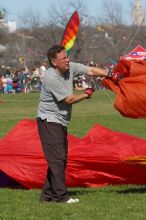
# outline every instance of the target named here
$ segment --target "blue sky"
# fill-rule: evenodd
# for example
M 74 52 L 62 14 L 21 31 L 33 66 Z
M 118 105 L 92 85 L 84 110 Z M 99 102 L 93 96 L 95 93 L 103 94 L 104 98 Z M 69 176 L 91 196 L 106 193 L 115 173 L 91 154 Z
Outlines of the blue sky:
M 0 8 L 4 8 L 9 12 L 8 17 L 9 20 L 15 20 L 17 23 L 18 19 L 18 14 L 22 15 L 21 14 L 28 9 L 32 8 L 33 10 L 40 11 L 41 16 L 45 19 L 46 16 L 48 15 L 47 10 L 50 6 L 50 5 L 54 4 L 57 8 L 58 2 L 65 5 L 66 1 L 66 0 L 23 0 L 22 1 L 18 0 L 0 0 Z M 102 13 L 101 7 L 104 0 L 83 0 L 87 8 L 87 13 L 92 16 L 92 15 L 95 16 Z M 121 6 L 122 4 L 123 11 L 125 15 L 125 21 L 127 18 L 127 22 L 129 18 L 128 15 L 128 14 L 130 11 L 130 4 L 133 2 L 135 2 L 135 0 L 124 0 L 120 1 Z M 146 0 L 141 0 L 141 2 L 144 8 L 146 8 Z M 118 1 L 120 0 L 116 0 Z

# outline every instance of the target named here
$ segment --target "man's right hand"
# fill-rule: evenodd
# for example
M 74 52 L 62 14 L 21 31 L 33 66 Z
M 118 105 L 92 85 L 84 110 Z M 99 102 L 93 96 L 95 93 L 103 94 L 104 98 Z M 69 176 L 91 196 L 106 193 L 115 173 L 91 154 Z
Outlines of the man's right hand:
M 84 91 L 84 93 L 88 95 L 87 99 L 88 98 L 91 98 L 92 95 L 95 90 L 95 88 L 86 88 Z

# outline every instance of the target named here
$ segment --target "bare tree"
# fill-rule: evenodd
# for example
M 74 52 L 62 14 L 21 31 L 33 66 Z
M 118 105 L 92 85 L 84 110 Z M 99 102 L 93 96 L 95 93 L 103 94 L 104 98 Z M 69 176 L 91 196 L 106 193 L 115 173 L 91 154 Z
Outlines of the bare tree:
M 105 45 L 105 41 L 106 43 L 106 53 L 112 57 L 114 59 L 119 59 L 123 51 L 123 47 L 125 46 L 125 41 L 124 39 L 126 38 L 125 33 L 125 28 L 123 24 L 123 10 L 121 4 L 119 0 L 104 0 L 102 5 L 103 11 L 103 16 L 97 19 L 98 21 L 97 26 L 102 26 L 103 32 L 102 31 L 103 39 L 100 40 L 100 44 L 101 43 Z
M 76 2 L 72 0 L 66 0 L 66 4 L 62 5 L 61 0 L 57 7 L 52 5 L 51 4 L 48 10 L 48 20 L 42 23 L 40 13 L 31 9 L 27 9 L 21 15 L 21 19 L 22 27 L 14 33 L 7 33 L 3 39 L 7 45 L 7 49 L 3 55 L 4 60 L 7 62 L 14 60 L 17 62 L 19 56 L 24 56 L 26 63 L 29 62 L 33 63 L 36 59 L 42 61 L 47 58 L 46 54 L 48 48 L 54 44 L 60 44 L 64 31 L 69 19 L 74 11 L 78 11 L 80 19 L 80 26 L 74 46 L 71 52 L 71 56 L 75 61 L 87 63 L 92 60 L 99 63 L 109 63 L 113 60 L 117 60 L 123 54 L 130 51 L 138 44 L 142 44 L 143 47 L 146 47 L 146 26 L 136 26 L 124 25 L 123 18 L 123 11 L 119 0 L 103 0 L 103 17 L 96 17 L 97 23 L 90 23 L 88 14 L 87 14 L 85 5 L 83 0 L 77 0 Z M 0 38 L 0 39 L 2 43 L 2 38 Z M 0 29 L 1 34 L 2 29 Z
M 6 25 L 5 26 L 5 21 L 7 14 L 6 8 L 5 10 L 4 8 L 0 10 L 0 56 L 2 56 L 3 52 L 6 48 L 6 46 L 5 46 L 7 43 L 7 37 L 8 29 Z
M 7 15 L 7 10 L 5 8 L 1 8 L 3 9 L 0 9 L 0 20 L 3 19 L 5 19 Z
M 28 28 L 32 30 L 32 31 L 37 29 L 42 23 L 41 22 L 41 15 L 39 10 L 31 9 L 33 8 L 29 8 L 25 10 L 21 15 L 19 13 L 19 19 L 22 27 L 24 28 Z
M 48 23 L 50 24 L 54 24 L 58 26 L 65 27 L 67 22 L 74 11 L 78 11 L 79 15 L 80 13 L 81 23 L 82 21 L 82 16 L 85 12 L 86 11 L 86 7 L 83 0 L 78 0 L 75 2 L 72 0 L 66 0 L 66 1 L 63 5 L 61 1 L 58 1 L 58 2 L 57 6 L 53 4 L 52 3 L 48 9 Z
M 119 0 L 104 0 L 103 3 L 103 13 L 104 17 L 103 20 L 105 24 L 110 24 L 114 26 L 116 26 L 122 24 L 122 17 L 123 13 L 122 12 L 122 8 L 121 4 Z

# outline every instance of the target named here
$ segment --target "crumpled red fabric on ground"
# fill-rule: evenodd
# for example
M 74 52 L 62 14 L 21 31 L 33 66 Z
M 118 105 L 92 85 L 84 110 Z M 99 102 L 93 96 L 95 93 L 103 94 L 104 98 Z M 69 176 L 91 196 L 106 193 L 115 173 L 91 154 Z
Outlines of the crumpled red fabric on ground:
M 81 139 L 72 135 L 68 134 L 69 146 L 69 152 L 66 176 L 67 182 L 67 186 L 72 187 L 99 187 L 111 184 L 146 184 L 146 140 L 123 133 L 119 132 L 115 132 L 107 128 L 97 124 L 90 129 L 86 136 Z M 0 142 L 0 170 L 8 176 L 20 184 L 22 187 L 30 189 L 35 188 L 41 188 L 44 182 L 47 170 L 47 163 L 42 150 L 39 138 L 36 121 L 34 120 L 25 119 L 19 122 Z M 2 179 L 0 179 L 0 187 L 1 185 Z

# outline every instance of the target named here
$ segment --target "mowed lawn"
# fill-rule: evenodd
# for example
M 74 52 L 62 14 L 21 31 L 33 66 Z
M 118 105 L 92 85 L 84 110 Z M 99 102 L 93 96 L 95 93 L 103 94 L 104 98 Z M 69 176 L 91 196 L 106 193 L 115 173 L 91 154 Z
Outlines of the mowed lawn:
M 40 204 L 38 201 L 40 190 L 28 190 L 14 189 L 0 188 L 0 220 L 29 220 L 33 219 L 38 220 L 46 220 L 50 219 L 55 220 L 109 220 L 146 220 L 146 186 L 127 185 L 129 186 L 111 186 L 100 188 L 69 188 L 69 191 L 72 197 L 76 197 L 80 199 L 80 203 L 76 204 Z M 124 132 L 146 139 L 146 119 L 130 119 L 122 116 L 113 108 L 114 98 L 114 94 L 107 90 L 105 91 L 96 91 L 91 99 L 85 100 L 80 103 L 73 105 L 73 110 L 72 119 L 68 129 L 69 133 L 73 134 L 79 137 L 83 137 L 93 125 L 98 124 L 111 128 L 112 130 Z M 16 94 L 0 95 L 0 140 L 21 120 L 27 118 L 36 119 L 37 109 L 39 98 L 39 93 L 33 93 L 31 94 Z

